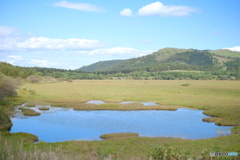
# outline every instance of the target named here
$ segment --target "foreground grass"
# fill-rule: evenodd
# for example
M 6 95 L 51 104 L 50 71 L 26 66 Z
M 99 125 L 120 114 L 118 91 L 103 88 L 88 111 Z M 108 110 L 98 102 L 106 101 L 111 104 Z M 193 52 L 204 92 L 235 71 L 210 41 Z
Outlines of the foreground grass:
M 40 142 L 35 144 L 29 143 L 34 140 L 28 140 L 35 137 L 29 135 L 23 136 L 16 134 L 10 134 L 8 135 L 3 135 L 0 139 L 0 157 L 2 153 L 5 157 L 7 153 L 10 154 L 9 159 L 11 158 L 11 154 L 14 156 L 23 157 L 24 153 L 30 157 L 35 155 L 35 159 L 43 159 L 43 160 L 51 158 L 60 160 L 65 159 L 80 159 L 84 160 L 95 159 L 106 159 L 110 160 L 114 159 L 127 160 L 145 160 L 149 159 L 152 152 L 156 147 L 166 145 L 171 146 L 175 149 L 179 149 L 183 152 L 188 153 L 189 157 L 200 157 L 203 150 L 207 150 L 206 153 L 208 156 L 210 151 L 221 152 L 236 152 L 240 153 L 240 135 L 238 134 L 208 139 L 193 140 L 174 138 L 152 138 L 131 136 L 133 137 L 124 139 L 120 138 L 108 140 L 98 141 L 70 141 L 64 142 L 50 143 Z M 239 159 L 240 157 L 227 157 L 230 159 Z M 222 159 L 222 158 L 216 157 L 213 159 Z M 50 157 L 46 157 L 47 154 Z M 21 141 L 18 139 L 22 139 Z M 46 156 L 42 158 L 42 156 Z
M 240 131 L 239 127 L 240 123 L 240 81 L 174 81 L 159 81 L 107 80 L 98 81 L 94 80 L 89 81 L 84 80 L 68 83 L 36 84 L 26 84 L 23 88 L 33 90 L 37 94 L 29 94 L 20 90 L 19 92 L 26 101 L 31 101 L 30 106 L 35 104 L 36 101 L 42 101 L 65 107 L 72 107 L 75 109 L 92 109 L 97 106 L 100 109 L 135 109 L 141 107 L 146 110 L 150 106 L 142 106 L 138 104 L 130 105 L 119 105 L 115 104 L 122 101 L 153 102 L 158 103 L 162 108 L 165 105 L 177 107 L 179 106 L 188 108 L 203 109 L 205 114 L 215 117 L 203 120 L 217 123 L 219 125 L 231 125 L 238 126 L 232 131 L 232 135 L 208 139 L 192 140 L 173 138 L 161 138 L 134 137 L 116 138 L 120 135 L 104 135 L 108 137 L 115 136 L 111 140 L 95 141 L 73 141 L 53 143 L 49 143 L 41 142 L 34 144 L 28 140 L 28 136 L 12 134 L 3 134 L 0 138 L 0 150 L 6 152 L 4 144 L 6 140 L 8 145 L 18 142 L 23 138 L 23 145 L 14 148 L 24 151 L 23 153 L 31 153 L 38 152 L 57 156 L 57 154 L 61 155 L 59 159 L 66 157 L 66 159 L 97 159 L 150 159 L 150 152 L 160 145 L 169 145 L 174 148 L 178 148 L 196 157 L 200 155 L 203 150 L 219 152 L 236 152 L 240 153 Z M 111 103 L 100 105 L 79 105 L 89 100 L 101 100 Z M 233 157 L 237 159 L 240 157 Z

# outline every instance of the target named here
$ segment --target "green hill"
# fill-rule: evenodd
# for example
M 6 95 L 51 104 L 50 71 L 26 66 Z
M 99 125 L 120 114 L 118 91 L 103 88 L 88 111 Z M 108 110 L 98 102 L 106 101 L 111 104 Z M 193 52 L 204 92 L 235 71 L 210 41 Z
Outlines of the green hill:
M 54 68 L 24 67 L 14 66 L 4 62 L 0 62 L 0 76 L 5 76 L 20 77 L 24 79 L 28 79 L 37 78 L 43 81 L 54 78 L 60 81 L 70 81 L 73 79 L 123 79 L 121 78 L 130 79 L 217 79 L 224 80 L 229 79 L 233 80 L 240 79 L 240 58 L 238 58 L 239 52 L 234 52 L 227 50 L 219 50 L 213 51 L 203 50 L 187 49 L 165 48 L 145 56 L 124 60 L 114 60 L 98 62 L 88 66 L 83 67 L 77 70 L 67 70 Z
M 119 64 L 123 62 L 124 61 L 126 60 L 110 60 L 108 61 L 100 61 L 96 63 L 86 66 L 84 66 L 79 69 L 76 70 L 86 71 L 84 72 L 99 71 L 103 71 L 108 68 Z
M 125 72 L 130 72 L 136 70 L 145 70 L 150 71 L 148 70 L 157 71 L 172 70 L 181 69 L 179 70 L 186 69 L 192 69 L 196 70 L 198 67 L 200 71 L 203 68 L 209 67 L 207 68 L 216 67 L 218 64 L 218 60 L 210 52 L 191 49 L 185 49 L 169 48 L 165 48 L 151 54 L 137 58 L 129 59 L 130 60 L 121 61 L 120 63 L 106 67 L 100 67 L 103 66 L 107 66 L 106 64 L 110 62 L 108 61 L 104 62 L 100 62 L 87 66 L 88 70 L 95 71 L 106 71 L 111 72 L 115 71 L 116 72 L 120 71 Z M 80 70 L 86 69 L 83 71 L 87 71 L 86 68 L 80 68 Z M 94 70 L 98 65 L 99 67 L 100 68 Z
M 81 68 L 78 70 L 93 72 L 99 71 L 112 73 L 116 72 L 120 72 L 127 73 L 134 71 L 140 71 L 144 70 L 149 71 L 155 71 L 178 70 L 211 70 L 221 67 L 223 67 L 226 62 L 236 60 L 234 59 L 240 58 L 240 52 L 235 52 L 225 49 L 209 51 L 209 50 L 184 49 L 171 48 L 164 48 L 153 53 L 145 56 L 124 60 L 101 61 Z

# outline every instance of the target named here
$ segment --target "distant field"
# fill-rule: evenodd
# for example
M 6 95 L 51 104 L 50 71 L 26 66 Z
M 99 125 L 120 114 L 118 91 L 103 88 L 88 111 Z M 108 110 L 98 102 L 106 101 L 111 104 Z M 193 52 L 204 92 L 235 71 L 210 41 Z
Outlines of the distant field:
M 30 100 L 37 100 L 58 103 L 71 105 L 71 104 L 83 102 L 90 100 L 102 100 L 108 102 L 134 101 L 141 102 L 155 102 L 162 105 L 168 105 L 188 107 L 207 110 L 204 112 L 213 116 L 221 117 L 223 119 L 214 119 L 222 124 L 226 124 L 235 125 L 240 123 L 240 81 L 213 81 L 175 80 L 170 81 L 164 80 L 154 80 L 150 81 L 138 80 L 78 80 L 71 83 L 57 83 L 35 84 L 26 84 L 23 88 L 35 91 L 36 95 L 27 98 Z

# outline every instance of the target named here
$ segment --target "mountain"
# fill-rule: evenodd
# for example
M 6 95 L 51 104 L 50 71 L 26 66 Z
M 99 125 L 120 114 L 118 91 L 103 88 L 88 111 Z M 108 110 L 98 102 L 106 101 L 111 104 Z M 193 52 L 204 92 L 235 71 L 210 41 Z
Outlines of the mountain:
M 174 70 L 183 70 L 187 69 L 198 70 L 206 70 L 221 66 L 225 62 L 233 60 L 235 58 L 240 57 L 240 52 L 235 52 L 228 50 L 222 49 L 224 50 L 216 50 L 212 51 L 206 50 L 186 49 L 168 48 L 164 48 L 153 53 L 145 56 L 124 60 L 101 61 L 81 68 L 79 70 L 91 72 L 96 71 L 113 72 L 117 72 L 121 71 L 126 73 L 137 70 L 157 71 Z
M 87 72 L 98 71 L 102 71 L 106 69 L 119 64 L 123 62 L 124 61 L 126 60 L 109 60 L 107 61 L 100 61 L 96 63 L 86 66 L 81 67 L 80 69 L 75 69 L 78 70 L 79 70 Z
M 34 83 L 32 80 L 41 80 L 36 83 L 45 82 L 52 82 L 53 77 L 54 79 L 60 81 L 70 81 L 73 79 L 136 79 L 140 80 L 144 79 L 146 80 L 150 79 L 159 80 L 190 79 L 199 80 L 199 79 L 233 80 L 240 80 L 240 52 L 234 52 L 227 50 L 213 50 L 215 51 L 207 50 L 184 49 L 170 48 L 165 48 L 151 54 L 141 57 L 124 60 L 117 60 L 103 61 L 87 66 L 81 68 L 77 70 L 67 70 L 54 68 L 24 67 L 14 66 L 5 62 L 0 62 L 0 78 L 7 76 L 18 77 L 25 79 Z

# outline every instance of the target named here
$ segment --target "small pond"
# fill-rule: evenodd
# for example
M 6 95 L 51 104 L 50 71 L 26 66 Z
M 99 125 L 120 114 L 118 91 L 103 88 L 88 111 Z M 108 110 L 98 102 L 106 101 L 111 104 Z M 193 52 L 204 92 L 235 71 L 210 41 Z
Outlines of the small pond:
M 16 114 L 15 118 L 11 118 L 13 125 L 11 129 L 11 133 L 18 132 L 27 132 L 38 136 L 40 141 L 51 142 L 55 142 L 73 140 L 100 140 L 99 136 L 103 134 L 110 133 L 130 132 L 139 133 L 140 136 L 155 137 L 177 137 L 187 139 L 201 139 L 221 136 L 230 134 L 231 127 L 222 126 L 218 126 L 213 123 L 202 122 L 202 118 L 209 117 L 201 113 L 204 111 L 197 110 L 181 109 L 181 108 L 176 111 L 157 111 L 153 110 L 143 111 L 91 111 L 76 111 L 72 109 L 68 109 L 53 107 L 49 106 L 51 110 L 45 111 L 41 111 L 37 109 L 35 110 L 42 113 L 40 116 L 27 117 L 20 114 Z

